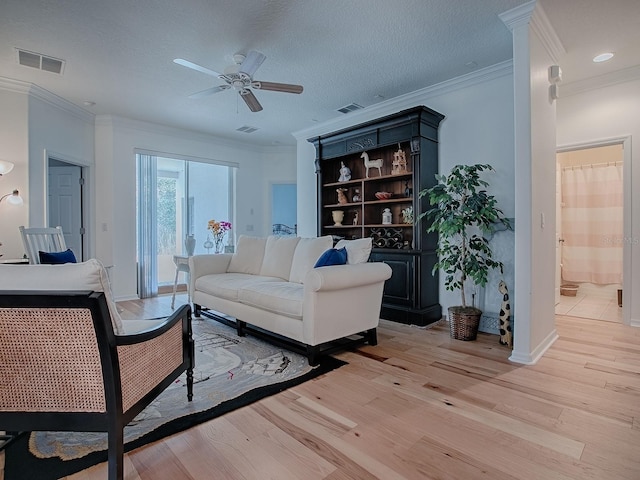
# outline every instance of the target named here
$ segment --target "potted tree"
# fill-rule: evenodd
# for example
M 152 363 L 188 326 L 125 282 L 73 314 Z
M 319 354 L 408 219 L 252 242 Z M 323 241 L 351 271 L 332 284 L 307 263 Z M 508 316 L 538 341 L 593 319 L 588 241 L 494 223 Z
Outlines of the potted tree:
M 475 340 L 482 311 L 473 305 L 468 305 L 464 285 L 470 280 L 477 285 L 485 287 L 490 269 L 499 268 L 502 273 L 503 263 L 493 259 L 489 242 L 482 234 L 492 232 L 492 227 L 499 223 L 511 230 L 511 224 L 498 207 L 495 197 L 486 193 L 485 189 L 489 184 L 480 178 L 481 172 L 494 170 L 489 164 L 476 164 L 474 165 L 456 165 L 448 175 L 436 175 L 437 184 L 420 192 L 419 197 L 427 196 L 432 208 L 420 215 L 430 221 L 427 231 L 439 233 L 439 241 L 437 251 L 438 259 L 433 269 L 434 274 L 439 268 L 444 274 L 445 289 L 452 291 L 459 289 L 461 293 L 461 305 L 448 307 L 451 338 L 466 340 Z

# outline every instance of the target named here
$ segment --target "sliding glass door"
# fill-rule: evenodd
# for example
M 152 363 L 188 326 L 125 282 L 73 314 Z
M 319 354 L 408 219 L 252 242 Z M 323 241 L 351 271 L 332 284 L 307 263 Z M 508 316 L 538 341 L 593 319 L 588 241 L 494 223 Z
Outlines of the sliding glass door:
M 209 220 L 228 221 L 233 224 L 233 189 L 236 167 L 232 164 L 225 165 L 194 160 L 152 155 L 138 154 L 138 203 L 137 207 L 138 231 L 138 247 L 139 293 L 140 299 L 158 295 L 158 289 L 173 284 L 175 273 L 174 255 L 187 255 L 186 239 L 188 235 L 195 240 L 194 254 L 211 252 L 207 248 L 208 231 L 207 226 Z M 227 235 L 227 242 L 233 245 L 233 230 Z

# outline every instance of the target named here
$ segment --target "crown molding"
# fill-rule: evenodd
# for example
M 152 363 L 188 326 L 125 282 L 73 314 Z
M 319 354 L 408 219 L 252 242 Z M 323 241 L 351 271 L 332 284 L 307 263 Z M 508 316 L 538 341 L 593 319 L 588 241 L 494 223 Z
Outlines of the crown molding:
M 561 58 L 566 54 L 566 50 L 551 24 L 541 4 L 537 4 L 536 8 L 533 10 L 533 14 L 531 18 L 531 27 L 533 32 L 537 35 L 547 52 L 555 63 L 559 63 Z
M 498 15 L 501 21 L 512 31 L 517 28 L 529 24 L 532 15 L 537 2 L 536 0 L 532 0 L 528 2 Z
M 109 127 L 115 130 L 124 131 L 136 130 L 142 132 L 179 138 L 183 140 L 186 139 L 210 144 L 214 142 L 217 146 L 263 154 L 268 153 L 290 153 L 295 151 L 296 146 L 267 146 L 241 142 L 223 137 L 178 128 L 162 124 L 153 123 L 114 115 L 99 115 L 95 117 L 95 123 L 96 127 Z
M 298 141 L 321 135 L 375 119 L 387 114 L 410 108 L 420 104 L 424 104 L 428 99 L 487 82 L 513 73 L 513 63 L 511 59 L 440 83 L 417 90 L 364 108 L 310 127 L 306 129 L 291 133 Z
M 8 78 L 4 77 L 0 77 L 0 89 L 15 93 L 24 94 L 42 101 L 79 119 L 87 123 L 93 124 L 95 116 L 91 113 L 79 107 L 71 102 L 48 91 L 32 83 Z
M 640 65 L 615 71 L 605 74 L 569 83 L 562 83 L 560 90 L 560 94 L 559 98 L 564 98 L 568 96 L 579 94 L 618 84 L 627 82 L 640 80 Z
M 26 82 L 21 81 L 5 77 L 0 77 L 0 90 L 8 91 L 14 93 L 28 94 L 30 89 L 31 84 Z

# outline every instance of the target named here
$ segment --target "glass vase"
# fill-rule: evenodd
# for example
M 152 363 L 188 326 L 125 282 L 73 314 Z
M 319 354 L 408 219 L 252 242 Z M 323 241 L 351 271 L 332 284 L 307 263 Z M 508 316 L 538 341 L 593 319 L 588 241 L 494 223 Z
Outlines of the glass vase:
M 217 238 L 219 237 L 215 237 L 214 239 L 215 247 L 215 253 L 218 254 L 223 253 L 224 250 L 223 237 Z

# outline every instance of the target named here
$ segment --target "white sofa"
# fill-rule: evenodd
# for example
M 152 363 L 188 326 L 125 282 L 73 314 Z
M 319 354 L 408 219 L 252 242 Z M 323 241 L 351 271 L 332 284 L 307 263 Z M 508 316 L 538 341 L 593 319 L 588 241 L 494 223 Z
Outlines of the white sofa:
M 335 248 L 347 248 L 347 264 L 313 268 L 320 256 L 334 245 L 331 236 L 308 238 L 271 236 L 264 238 L 240 235 L 235 254 L 199 255 L 190 257 L 190 291 L 194 306 L 194 315 L 199 318 L 202 307 L 234 317 L 239 336 L 244 335 L 247 324 L 296 342 L 304 348 L 311 364 L 316 364 L 319 355 L 328 342 L 359 334 L 370 344 L 376 345 L 379 319 L 384 283 L 391 275 L 391 268 L 383 262 L 367 262 L 371 248 L 371 238 L 339 242 Z

